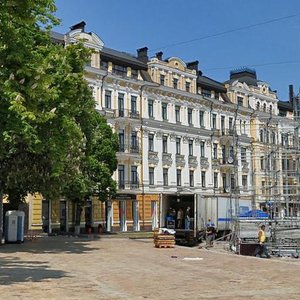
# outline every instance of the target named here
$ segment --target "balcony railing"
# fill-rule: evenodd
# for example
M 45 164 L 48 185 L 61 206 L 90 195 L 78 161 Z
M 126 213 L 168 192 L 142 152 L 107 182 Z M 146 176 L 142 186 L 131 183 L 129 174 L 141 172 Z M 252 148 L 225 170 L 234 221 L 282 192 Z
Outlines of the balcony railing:
M 117 152 L 129 153 L 129 152 L 133 154 L 138 154 L 140 149 L 139 146 L 139 145 L 134 144 L 128 145 L 130 144 L 119 144 L 119 151 Z
M 148 153 L 148 160 L 150 164 L 157 164 L 159 160 L 158 156 L 158 152 L 150 151 Z
M 130 189 L 138 189 L 139 187 L 139 182 L 135 181 L 122 181 L 122 180 L 118 182 L 118 188 L 119 190 Z
M 202 157 L 201 156 L 200 161 L 201 168 L 208 168 L 209 166 L 208 158 L 204 157 Z
M 114 117 L 117 118 L 121 117 L 135 119 L 139 119 L 140 117 L 140 116 L 139 112 L 130 110 L 128 109 L 118 109 L 114 110 Z
M 172 154 L 170 153 L 162 153 L 162 159 L 163 165 L 167 165 L 169 166 L 171 165 L 173 161 L 172 158 Z
M 197 157 L 195 156 L 189 156 L 188 159 L 189 167 L 191 167 L 196 168 L 198 164 Z
M 186 162 L 185 161 L 185 155 L 177 154 L 176 155 L 176 165 L 180 167 L 184 167 Z

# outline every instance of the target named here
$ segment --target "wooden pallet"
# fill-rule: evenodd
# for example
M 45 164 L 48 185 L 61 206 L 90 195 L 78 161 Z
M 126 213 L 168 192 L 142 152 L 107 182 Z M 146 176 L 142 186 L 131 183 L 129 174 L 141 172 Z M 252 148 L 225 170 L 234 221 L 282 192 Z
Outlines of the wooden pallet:
M 158 244 L 160 245 L 155 245 L 156 248 L 174 248 L 175 246 L 175 244 Z

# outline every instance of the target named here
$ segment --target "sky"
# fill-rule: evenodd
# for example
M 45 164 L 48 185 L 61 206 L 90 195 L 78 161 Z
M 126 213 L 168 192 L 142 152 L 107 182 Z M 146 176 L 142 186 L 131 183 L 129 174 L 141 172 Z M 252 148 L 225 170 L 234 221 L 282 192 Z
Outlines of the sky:
M 136 49 L 147 46 L 149 50 L 149 57 L 154 56 L 156 52 L 163 51 L 163 58 L 178 57 L 187 62 L 198 60 L 200 69 L 204 75 L 221 82 L 228 80 L 230 70 L 242 67 L 250 67 L 256 70 L 258 79 L 269 83 L 272 90 L 277 90 L 279 100 L 288 100 L 288 87 L 292 83 L 297 94 L 300 87 L 300 0 L 149 0 L 56 0 L 57 11 L 56 16 L 61 19 L 61 25 L 53 29 L 58 32 L 65 33 L 69 31 L 69 27 L 83 20 L 86 22 L 86 31 L 95 33 L 103 40 L 106 47 L 120 51 L 124 51 L 136 55 Z

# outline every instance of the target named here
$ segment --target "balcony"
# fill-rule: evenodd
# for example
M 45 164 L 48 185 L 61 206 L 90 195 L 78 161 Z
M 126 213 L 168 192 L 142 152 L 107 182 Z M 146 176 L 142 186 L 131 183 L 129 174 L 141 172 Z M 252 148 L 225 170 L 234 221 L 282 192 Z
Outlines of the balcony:
M 129 116 L 131 117 L 129 118 L 135 119 L 139 119 L 140 117 L 140 116 L 139 112 L 135 111 L 130 111 Z
M 201 168 L 207 169 L 209 166 L 208 158 L 204 157 L 201 157 L 200 160 L 200 164 Z
M 212 166 L 215 170 L 216 169 L 220 167 L 220 159 L 214 158 L 212 160 Z
M 229 157 L 223 157 L 220 161 L 220 170 L 223 172 L 232 171 L 235 166 L 235 162 L 234 157 L 233 159 L 230 155 Z
M 130 148 L 130 153 L 139 153 L 139 146 L 137 145 L 131 145 Z
M 188 159 L 188 163 L 190 168 L 196 168 L 198 165 L 197 157 L 195 156 L 189 156 Z
M 140 116 L 139 112 L 135 111 L 133 111 L 126 109 L 116 109 L 115 111 L 114 109 L 114 113 L 113 117 L 116 118 L 121 118 L 125 117 L 123 118 L 139 119 L 140 117 Z
M 171 166 L 173 162 L 172 158 L 172 154 L 170 153 L 162 153 L 162 162 L 164 166 L 168 166 L 169 167 Z
M 102 108 L 102 111 L 101 109 L 100 114 L 106 117 L 107 118 L 113 118 L 115 113 L 116 112 L 112 109 L 108 108 Z
M 234 138 L 235 136 L 236 138 L 237 132 L 238 131 L 231 129 L 223 129 L 221 130 L 220 143 L 225 144 L 229 143 L 227 142 L 232 142 Z
M 135 181 L 125 181 L 121 180 L 121 182 L 119 179 L 118 185 L 118 189 L 121 190 L 131 190 L 138 189 L 139 187 L 139 182 Z
M 148 153 L 148 160 L 149 164 L 152 164 L 157 165 L 157 164 L 159 160 L 158 156 L 158 152 L 150 151 Z
M 179 167 L 184 167 L 186 163 L 185 160 L 185 155 L 177 154 L 176 155 L 176 166 Z

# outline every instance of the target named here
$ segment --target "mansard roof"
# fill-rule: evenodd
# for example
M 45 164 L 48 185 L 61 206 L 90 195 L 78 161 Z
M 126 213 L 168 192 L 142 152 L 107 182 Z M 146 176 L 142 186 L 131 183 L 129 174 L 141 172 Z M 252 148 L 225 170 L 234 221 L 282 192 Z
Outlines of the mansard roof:
M 219 92 L 221 92 L 226 93 L 226 89 L 224 85 L 221 83 L 210 78 L 206 76 L 201 75 L 199 74 L 197 78 L 197 85 L 202 87 L 206 89 L 215 90 Z

